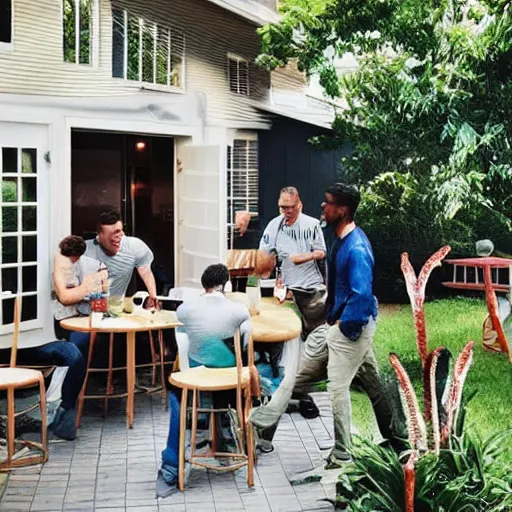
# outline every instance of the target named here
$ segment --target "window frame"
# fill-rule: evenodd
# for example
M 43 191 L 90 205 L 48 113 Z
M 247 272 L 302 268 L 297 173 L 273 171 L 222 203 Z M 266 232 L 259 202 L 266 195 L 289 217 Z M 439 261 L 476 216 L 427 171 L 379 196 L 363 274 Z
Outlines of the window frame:
M 0 307 L 3 307 L 3 300 L 10 300 L 20 297 L 23 303 L 25 297 L 36 297 L 37 304 L 36 311 L 36 317 L 28 320 L 21 320 L 20 325 L 20 330 L 25 331 L 43 327 L 43 315 L 42 302 L 44 298 L 40 290 L 41 277 L 41 265 L 39 261 L 40 239 L 40 226 L 42 211 L 41 187 L 44 176 L 40 167 L 40 148 L 29 145 L 0 146 L 0 153 L 5 149 L 17 149 L 17 164 L 16 172 L 3 172 L 2 154 L 0 154 L 0 174 L 2 183 L 5 179 L 11 180 L 16 179 L 16 201 L 4 201 L 2 187 L 2 197 L 0 197 L 0 208 L 6 207 L 16 209 L 17 231 L 0 231 L 0 237 L 2 241 L 7 238 L 16 238 L 17 257 L 15 262 L 4 262 L 0 255 L 0 291 L 13 293 L 3 295 Z M 24 237 L 36 237 L 36 260 L 23 261 L 23 247 Z M 3 290 L 2 272 L 6 269 L 16 269 L 17 290 Z M 34 207 L 36 214 L 36 229 L 24 230 L 23 225 L 23 207 Z M 25 268 L 36 268 L 35 290 L 23 291 L 23 272 Z M 23 151 L 35 151 L 35 159 L 36 169 L 34 173 L 23 173 Z M 23 198 L 24 180 L 35 180 L 36 201 L 25 201 Z M 3 316 L 0 325 L 0 335 L 12 333 L 12 324 L 3 324 Z
M 13 51 L 14 49 L 14 0 L 10 0 L 11 23 L 11 25 L 10 42 L 0 41 L 0 52 L 4 51 L 9 52 Z
M 120 9 L 112 7 L 111 11 L 112 15 L 112 33 L 114 29 L 114 12 L 118 12 L 123 14 L 123 76 L 113 76 L 113 70 L 111 70 L 112 79 L 121 80 L 127 84 L 139 88 L 167 92 L 186 93 L 186 39 L 184 34 L 181 30 L 174 28 L 169 25 L 155 22 L 131 13 L 126 9 Z M 139 60 L 138 69 L 138 80 L 128 79 L 128 52 L 129 38 L 128 29 L 130 16 L 138 21 L 139 39 L 138 56 Z M 143 28 L 145 24 L 151 25 L 153 33 L 153 82 L 143 81 Z M 166 74 L 168 83 L 164 84 L 157 83 L 157 57 L 158 39 L 159 31 L 163 29 L 167 32 L 167 70 Z M 181 85 L 171 85 L 172 55 L 181 57 Z M 173 52 L 173 32 L 176 37 L 181 37 L 181 44 L 178 43 L 174 48 L 181 46 L 181 55 L 175 49 Z M 113 47 L 112 49 L 112 62 L 113 60 Z
M 236 54 L 228 53 L 227 56 L 227 78 L 229 91 L 233 94 L 240 96 L 245 96 L 249 97 L 251 88 L 250 85 L 250 69 L 249 60 Z M 242 62 L 245 66 L 247 74 L 247 92 L 241 92 L 240 82 L 240 65 Z M 237 64 L 237 89 L 236 91 L 231 88 L 231 74 L 230 67 L 231 61 L 236 62 Z
M 228 174 L 226 181 L 227 186 L 226 191 L 227 212 L 228 216 L 226 220 L 228 249 L 234 248 L 234 242 L 237 235 L 235 228 L 235 216 L 236 212 L 235 203 L 241 202 L 245 202 L 245 210 L 250 211 L 250 202 L 256 202 L 256 211 L 252 212 L 256 218 L 259 216 L 260 203 L 259 156 L 259 139 L 257 133 L 240 131 L 235 134 L 227 149 L 228 155 L 226 169 Z M 237 171 L 246 170 L 247 188 L 247 194 L 243 197 L 233 196 L 234 160 L 234 149 L 236 141 L 246 142 L 247 160 L 249 163 L 249 145 L 252 141 L 256 143 L 256 166 L 252 167 L 248 164 L 246 169 L 236 169 Z M 257 191 L 255 196 L 251 196 L 249 192 L 249 184 L 250 172 L 256 171 L 257 184 L 256 185 Z
M 64 50 L 64 4 L 66 0 L 61 0 L 61 30 L 62 52 L 62 60 L 64 64 L 74 66 L 97 67 L 99 59 L 99 0 L 90 0 L 91 4 L 91 17 L 89 61 L 88 63 L 80 63 L 79 58 L 80 60 L 80 18 L 79 9 L 77 10 L 80 4 L 80 0 L 72 0 L 75 4 L 75 61 L 73 62 L 65 59 Z

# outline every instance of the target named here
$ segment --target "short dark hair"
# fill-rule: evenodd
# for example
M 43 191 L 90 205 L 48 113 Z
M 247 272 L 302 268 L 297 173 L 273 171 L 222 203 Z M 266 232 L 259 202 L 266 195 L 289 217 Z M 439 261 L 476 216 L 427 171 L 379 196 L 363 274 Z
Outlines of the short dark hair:
M 97 223 L 98 232 L 102 226 L 107 225 L 111 225 L 115 224 L 119 221 L 121 221 L 121 216 L 120 212 L 117 208 L 113 207 L 107 207 L 100 212 L 98 224 Z
M 204 271 L 201 277 L 201 283 L 205 290 L 213 289 L 219 286 L 224 287 L 229 280 L 229 272 L 227 266 L 219 263 L 208 266 Z
M 339 182 L 332 185 L 326 189 L 326 193 L 332 195 L 336 203 L 341 206 L 348 206 L 351 216 L 354 217 L 361 200 L 361 195 L 358 189 L 353 185 L 349 185 Z
M 86 249 L 86 244 L 83 238 L 75 235 L 71 235 L 64 238 L 59 244 L 59 248 L 62 255 L 66 257 L 81 257 L 85 253 Z

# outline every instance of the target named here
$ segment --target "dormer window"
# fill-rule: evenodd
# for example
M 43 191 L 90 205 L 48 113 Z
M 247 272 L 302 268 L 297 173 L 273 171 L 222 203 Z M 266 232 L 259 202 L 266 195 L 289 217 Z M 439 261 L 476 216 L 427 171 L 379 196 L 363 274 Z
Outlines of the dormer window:
M 94 0 L 63 0 L 63 53 L 64 61 L 77 64 L 92 64 L 93 18 L 93 8 Z
M 249 95 L 249 65 L 248 61 L 240 57 L 230 54 L 228 57 L 228 79 L 230 91 L 237 94 L 245 95 Z
M 12 4 L 12 0 L 0 0 L 0 50 L 3 47 L 7 47 L 12 44 L 13 28 Z

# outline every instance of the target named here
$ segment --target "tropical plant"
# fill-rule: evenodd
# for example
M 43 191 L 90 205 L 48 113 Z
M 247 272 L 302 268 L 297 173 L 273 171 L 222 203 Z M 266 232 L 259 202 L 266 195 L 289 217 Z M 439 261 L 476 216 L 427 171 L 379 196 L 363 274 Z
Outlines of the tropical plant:
M 408 428 L 409 450 L 400 457 L 389 450 L 360 440 L 353 450 L 354 465 L 341 473 L 337 487 L 337 506 L 354 512 L 379 511 L 431 512 L 488 511 L 508 510 L 512 505 L 512 499 L 509 495 L 512 488 L 512 477 L 504 467 L 496 463 L 502 452 L 499 445 L 506 434 L 500 434 L 484 442 L 464 432 L 465 408 L 462 404 L 464 384 L 473 358 L 473 341 L 468 342 L 457 358 L 450 376 L 450 352 L 441 346 L 429 352 L 424 311 L 425 287 L 432 271 L 452 249 L 446 245 L 430 257 L 416 276 L 407 254 L 402 254 L 402 269 L 412 307 L 417 339 L 417 346 L 423 369 L 423 412 L 421 412 L 419 400 L 410 378 L 396 353 L 390 354 L 390 361 L 397 378 Z
M 510 441 L 510 432 L 499 433 L 484 441 L 466 432 L 458 436 L 451 436 L 449 448 L 439 450 L 439 455 L 428 453 L 419 458 L 415 466 L 416 476 L 416 490 L 414 498 L 414 512 L 495 512 L 512 510 L 512 476 L 501 460 L 506 443 Z M 406 512 L 405 479 L 401 459 L 395 452 L 358 437 L 353 448 L 354 462 L 343 469 L 338 480 L 336 506 L 349 512 Z

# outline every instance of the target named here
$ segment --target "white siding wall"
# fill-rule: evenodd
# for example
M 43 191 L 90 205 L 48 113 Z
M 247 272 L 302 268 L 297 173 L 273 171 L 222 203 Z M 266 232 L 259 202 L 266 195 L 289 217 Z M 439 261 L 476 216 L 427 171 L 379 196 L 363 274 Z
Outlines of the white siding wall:
M 63 62 L 62 42 L 61 1 L 14 0 L 14 51 L 0 52 L 0 93 L 49 95 L 54 96 L 116 96 L 141 93 L 136 84 L 111 77 L 111 14 L 112 4 L 118 8 L 125 8 L 146 19 L 181 30 L 185 35 L 186 42 L 185 59 L 185 91 L 206 93 L 206 106 L 209 123 L 224 122 L 235 125 L 254 124 L 255 129 L 267 122 L 266 117 L 249 104 L 249 100 L 268 101 L 270 84 L 269 74 L 251 63 L 250 76 L 250 98 L 230 93 L 227 81 L 227 52 L 234 53 L 253 62 L 259 51 L 259 41 L 255 26 L 234 15 L 204 0 L 113 0 L 99 0 L 99 31 L 100 38 L 96 59 L 92 66 L 79 65 Z
M 300 72 L 293 62 L 288 64 L 285 68 L 279 68 L 272 72 L 271 77 L 272 100 L 275 105 L 279 105 L 305 107 L 307 103 L 305 92 L 307 87 L 307 81 L 304 73 Z

